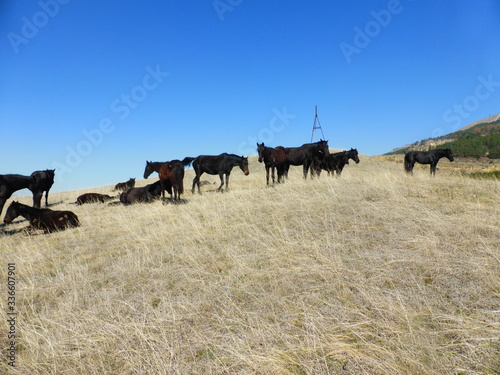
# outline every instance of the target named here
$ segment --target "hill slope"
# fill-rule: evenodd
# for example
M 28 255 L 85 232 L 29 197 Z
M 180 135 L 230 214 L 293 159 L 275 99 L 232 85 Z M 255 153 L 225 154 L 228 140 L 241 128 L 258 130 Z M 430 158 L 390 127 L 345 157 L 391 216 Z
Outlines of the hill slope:
M 83 226 L 55 234 L 30 236 L 5 232 L 0 235 L 1 278 L 6 281 L 7 263 L 14 263 L 17 274 L 16 305 L 18 316 L 17 368 L 8 367 L 4 353 L 0 360 L 0 373 L 19 374 L 389 374 L 498 374 L 500 288 L 498 234 L 499 225 L 498 200 L 500 182 L 469 179 L 442 169 L 431 179 L 426 169 L 406 177 L 400 164 L 361 156 L 361 163 L 347 166 L 340 179 L 327 177 L 303 181 L 300 168 L 291 168 L 289 182 L 272 188 L 265 188 L 265 169 L 252 158 L 249 177 L 235 169 L 230 178 L 230 193 L 185 194 L 186 204 L 172 205 L 159 202 L 135 206 L 71 205 L 81 192 L 53 193 L 54 209 L 69 209 L 78 214 Z M 5 317 L 0 335 L 6 348 L 8 325 Z M 20 229 L 28 224 L 23 220 L 2 229 Z M 186 172 L 186 188 L 193 177 L 192 170 Z M 6 312 L 6 286 L 0 300 Z M 109 186 L 98 192 L 109 193 Z M 216 182 L 218 177 L 203 177 Z
M 425 151 L 435 148 L 451 148 L 455 156 L 470 157 L 479 157 L 500 158 L 500 115 L 495 115 L 483 120 L 472 123 L 455 132 L 436 138 L 429 138 L 403 147 L 397 148 L 386 154 L 387 155 L 401 154 L 411 150 L 418 150 Z

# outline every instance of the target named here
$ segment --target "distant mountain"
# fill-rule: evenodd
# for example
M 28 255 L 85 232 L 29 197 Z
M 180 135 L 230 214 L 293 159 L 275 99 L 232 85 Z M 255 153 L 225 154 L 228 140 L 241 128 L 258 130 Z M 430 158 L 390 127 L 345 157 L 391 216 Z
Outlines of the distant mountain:
M 451 148 L 455 156 L 470 157 L 479 157 L 500 158 L 500 113 L 467 125 L 455 132 L 439 137 L 426 139 L 404 146 L 394 149 L 385 155 L 403 154 L 408 151 L 415 150 L 425 151 L 436 148 Z

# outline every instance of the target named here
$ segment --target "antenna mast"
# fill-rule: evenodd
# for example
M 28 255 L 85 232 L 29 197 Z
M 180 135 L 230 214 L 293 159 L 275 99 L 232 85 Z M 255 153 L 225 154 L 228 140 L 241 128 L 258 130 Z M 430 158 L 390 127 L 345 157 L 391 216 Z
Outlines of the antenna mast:
M 320 139 L 325 139 L 321 125 L 319 120 L 317 108 L 317 104 L 315 107 L 315 115 L 314 122 L 313 126 L 311 139 L 311 143 L 313 142 L 315 137 L 316 131 L 317 130 L 319 129 L 321 132 L 322 138 Z

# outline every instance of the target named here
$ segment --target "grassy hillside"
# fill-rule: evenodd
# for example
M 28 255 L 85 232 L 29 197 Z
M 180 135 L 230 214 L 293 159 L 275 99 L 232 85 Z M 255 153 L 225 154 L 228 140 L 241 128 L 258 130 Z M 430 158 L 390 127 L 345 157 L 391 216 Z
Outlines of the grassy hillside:
M 72 209 L 80 218 L 82 227 L 48 235 L 0 234 L 1 279 L 6 280 L 7 262 L 15 263 L 17 275 L 18 344 L 16 369 L 8 368 L 5 354 L 0 359 L 0 373 L 23 374 L 430 374 L 500 374 L 500 273 L 498 181 L 469 179 L 443 169 L 432 179 L 426 170 L 416 169 L 414 177 L 406 176 L 400 164 L 362 156 L 360 164 L 347 166 L 342 177 L 303 181 L 299 168 L 294 168 L 287 184 L 266 189 L 263 166 L 252 159 L 249 177 L 235 169 L 231 176 L 229 193 L 205 192 L 202 196 L 186 193 L 187 204 L 172 205 L 159 202 L 135 206 L 70 205 L 81 192 L 54 194 L 51 201 L 59 203 L 53 209 Z M 7 322 L 4 317 L 0 331 L 2 348 L 6 347 Z M 6 287 L 3 283 L 0 306 L 6 311 Z M 2 229 L 19 229 L 27 224 L 23 220 Z M 192 171 L 187 171 L 186 186 L 192 179 Z M 202 176 L 214 182 L 219 178 Z
M 500 120 L 487 123 L 483 123 L 436 138 L 431 138 L 416 142 L 411 145 L 393 150 L 388 155 L 403 154 L 411 150 L 418 150 L 425 151 L 437 148 L 451 148 L 455 156 L 464 157 L 487 157 L 492 159 L 496 159 L 500 158 Z

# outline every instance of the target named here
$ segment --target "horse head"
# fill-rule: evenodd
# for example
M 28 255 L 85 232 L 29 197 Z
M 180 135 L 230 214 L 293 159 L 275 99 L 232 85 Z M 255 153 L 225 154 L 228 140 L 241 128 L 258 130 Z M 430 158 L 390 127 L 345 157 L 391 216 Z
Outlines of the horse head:
M 327 156 L 330 154 L 329 149 L 328 142 L 329 141 L 320 139 L 320 140 L 321 141 L 317 142 L 318 146 L 318 150 L 322 152 L 325 155 L 323 156 Z
M 239 164 L 240 168 L 244 173 L 245 175 L 249 175 L 248 159 L 247 157 L 241 156 L 241 163 Z M 262 144 L 263 146 L 263 143 Z
M 143 177 L 145 178 L 143 179 L 147 179 L 151 174 L 154 171 L 153 168 L 152 162 L 148 161 L 146 161 L 146 165 Z
M 351 148 L 348 152 L 350 158 L 352 158 L 356 163 L 357 165 L 360 161 L 358 156 L 358 152 L 357 149 L 355 149 Z
M 454 157 L 451 149 L 450 148 L 446 148 L 448 149 L 445 149 L 446 154 L 444 155 L 450 160 L 448 161 L 452 162 L 454 161 Z
M 258 162 L 261 163 L 262 163 L 264 157 L 263 153 L 265 149 L 265 147 L 264 142 L 260 144 L 258 142 L 257 144 L 258 158 Z
M 20 209 L 21 205 L 18 201 L 13 201 L 7 210 L 4 219 L 4 223 L 11 223 L 14 219 L 20 215 Z

